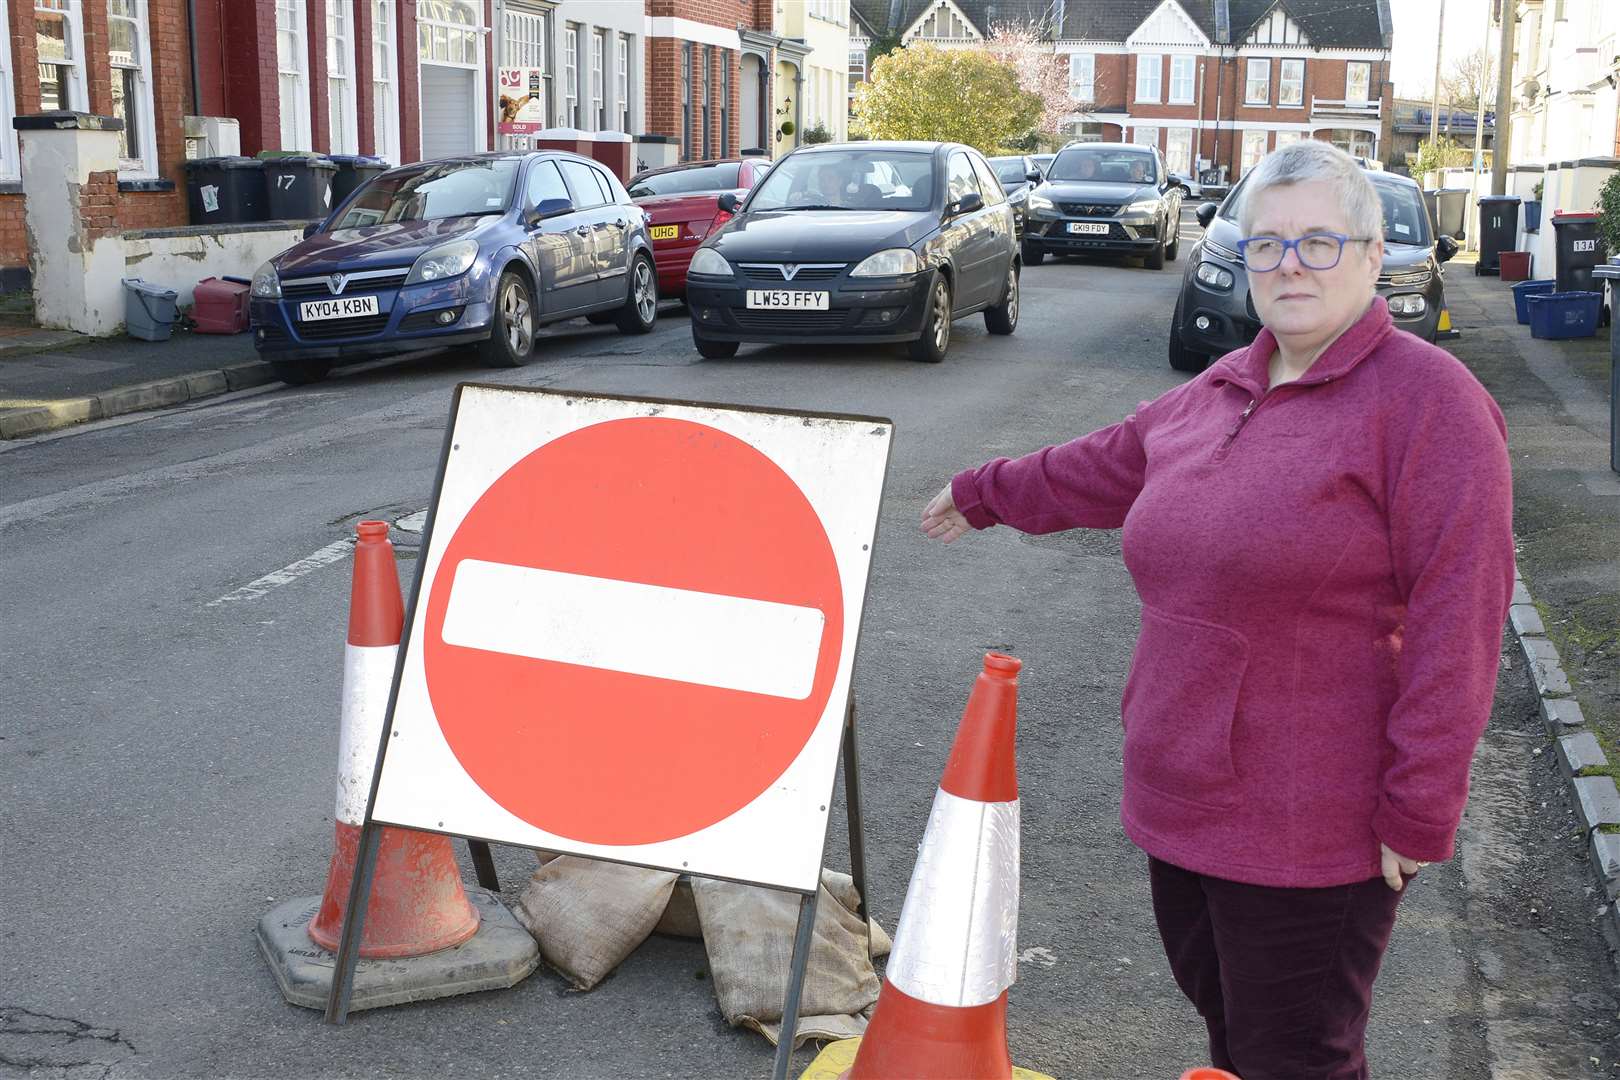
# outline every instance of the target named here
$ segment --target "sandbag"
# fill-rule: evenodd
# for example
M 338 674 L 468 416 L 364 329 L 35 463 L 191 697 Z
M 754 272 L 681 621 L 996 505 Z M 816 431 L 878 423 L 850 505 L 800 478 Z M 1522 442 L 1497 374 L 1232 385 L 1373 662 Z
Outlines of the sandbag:
M 564 855 L 545 860 L 524 888 L 514 914 L 536 939 L 544 960 L 563 975 L 577 991 L 591 990 L 648 937 L 667 907 L 678 874 Z
M 800 900 L 799 894 L 706 879 L 692 879 L 692 890 L 710 963 L 711 978 L 721 1010 L 728 1023 L 758 1032 L 774 1045 L 780 1038 L 783 1000 L 789 975 Z M 800 1004 L 800 1018 L 794 1041 L 796 1047 L 807 1041 L 846 1038 L 863 1033 L 881 986 L 871 960 L 888 952 L 891 940 L 878 924 L 856 915 L 859 898 L 848 875 L 823 870 L 810 957 Z

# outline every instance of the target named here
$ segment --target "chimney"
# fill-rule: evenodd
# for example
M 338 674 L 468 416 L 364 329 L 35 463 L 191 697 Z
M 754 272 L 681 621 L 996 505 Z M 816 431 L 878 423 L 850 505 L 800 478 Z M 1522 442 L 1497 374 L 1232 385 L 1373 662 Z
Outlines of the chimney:
M 890 0 L 888 22 L 885 32 L 890 34 L 897 33 L 904 28 L 901 24 L 901 16 L 903 0 Z
M 1231 44 L 1230 4 L 1229 0 L 1214 0 L 1214 12 L 1216 45 Z
M 1066 12 L 1066 0 L 1053 0 L 1050 9 L 1053 22 L 1052 29 L 1052 36 L 1054 40 L 1061 39 L 1064 35 L 1064 27 Z

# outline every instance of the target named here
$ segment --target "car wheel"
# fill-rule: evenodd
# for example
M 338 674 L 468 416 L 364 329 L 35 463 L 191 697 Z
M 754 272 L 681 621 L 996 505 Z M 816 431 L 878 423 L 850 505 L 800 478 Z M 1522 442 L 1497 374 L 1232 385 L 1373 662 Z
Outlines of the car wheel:
M 333 361 L 325 360 L 292 361 L 288 360 L 270 360 L 270 364 L 275 375 L 278 379 L 290 385 L 303 385 L 320 381 L 329 374 Z
M 1171 261 L 1175 261 L 1179 254 L 1179 218 L 1174 218 L 1169 222 L 1172 238 L 1165 250 L 1165 257 Z
M 951 292 L 949 283 L 943 274 L 936 274 L 929 296 L 927 309 L 920 336 L 909 345 L 909 352 L 912 359 L 929 363 L 940 363 L 944 358 L 948 347 L 951 324 Z
M 735 356 L 739 348 L 739 343 L 734 341 L 724 341 L 705 338 L 699 335 L 694 326 L 692 336 L 694 346 L 702 357 L 706 359 L 725 359 Z
M 617 317 L 616 324 L 620 332 L 628 334 L 646 334 L 653 330 L 656 323 L 658 298 L 656 277 L 651 259 L 644 255 L 638 255 L 633 262 L 629 276 L 630 280 L 626 300 Z
M 1160 241 L 1150 253 L 1144 257 L 1144 268 L 1151 270 L 1161 270 L 1165 267 L 1166 251 L 1165 244 L 1162 237 Z
M 481 359 L 491 367 L 519 367 L 528 360 L 533 352 L 535 324 L 532 294 L 524 277 L 514 270 L 507 270 L 501 275 L 496 291 L 496 299 L 489 338 L 478 346 Z
M 1178 298 L 1173 314 L 1169 332 L 1168 353 L 1169 364 L 1175 371 L 1194 373 L 1202 371 L 1208 363 L 1208 355 L 1187 350 L 1181 333 L 1182 315 L 1182 301 Z
M 1016 330 L 1020 304 L 1018 267 L 1014 265 L 1009 267 L 1003 295 L 999 304 L 985 310 L 986 327 L 991 334 L 1000 335 L 1010 335 Z
M 1021 246 L 1021 255 L 1024 265 L 1036 266 L 1043 264 L 1045 257 L 1044 249 L 1026 242 Z

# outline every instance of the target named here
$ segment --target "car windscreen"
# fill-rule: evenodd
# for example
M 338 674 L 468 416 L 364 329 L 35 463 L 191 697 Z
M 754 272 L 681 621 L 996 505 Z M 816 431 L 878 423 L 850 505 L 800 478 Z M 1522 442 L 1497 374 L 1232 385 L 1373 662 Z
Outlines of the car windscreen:
M 1431 244 L 1428 211 L 1417 186 L 1375 182 L 1374 187 L 1379 193 L 1383 206 L 1385 242 L 1424 246 Z
M 1018 184 L 1026 182 L 1028 169 L 1023 157 L 1000 157 L 987 159 L 992 167 L 998 180 L 1004 184 Z
M 1077 147 L 1063 150 L 1056 157 L 1047 173 L 1047 179 L 1057 181 L 1091 181 L 1109 183 L 1155 183 L 1159 180 L 1153 153 L 1126 148 Z
M 1374 188 L 1379 194 L 1383 208 L 1385 242 L 1424 246 L 1432 243 L 1427 209 L 1418 188 L 1404 184 L 1374 182 Z M 1244 185 L 1241 180 L 1222 204 L 1219 216 L 1235 224 L 1239 222 Z
M 869 149 L 854 149 L 793 154 L 780 161 L 754 192 L 747 206 L 748 211 L 807 209 L 924 211 L 932 207 L 934 201 L 933 156 L 927 153 Z
M 502 213 L 508 204 L 520 163 L 518 158 L 435 162 L 389 171 L 366 184 L 333 227 L 337 229 L 357 228 L 395 222 L 439 219 L 469 215 Z
M 629 187 L 629 195 L 634 198 L 703 192 L 733 190 L 740 186 L 740 164 L 732 162 L 648 175 L 637 179 Z

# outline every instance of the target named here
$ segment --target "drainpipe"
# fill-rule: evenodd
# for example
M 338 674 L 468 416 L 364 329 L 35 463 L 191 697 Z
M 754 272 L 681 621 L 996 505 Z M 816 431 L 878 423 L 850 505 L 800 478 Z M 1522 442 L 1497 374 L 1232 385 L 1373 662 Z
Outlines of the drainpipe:
M 1212 151 L 1212 169 L 1218 169 L 1220 161 L 1220 152 L 1219 139 L 1221 131 L 1221 113 L 1222 91 L 1224 76 L 1224 45 L 1217 45 L 1216 97 L 1213 116 L 1214 132 Z
M 201 115 L 200 79 L 197 37 L 197 15 L 196 0 L 187 0 L 188 37 L 191 72 L 192 115 Z
M 1198 152 L 1202 145 L 1203 126 L 1206 91 L 1205 78 L 1207 70 L 1207 60 L 1201 56 L 1198 60 L 1199 77 L 1197 84 L 1198 108 L 1198 121 L 1195 140 L 1190 164 L 1191 180 L 1200 181 L 1198 161 L 1200 156 Z

